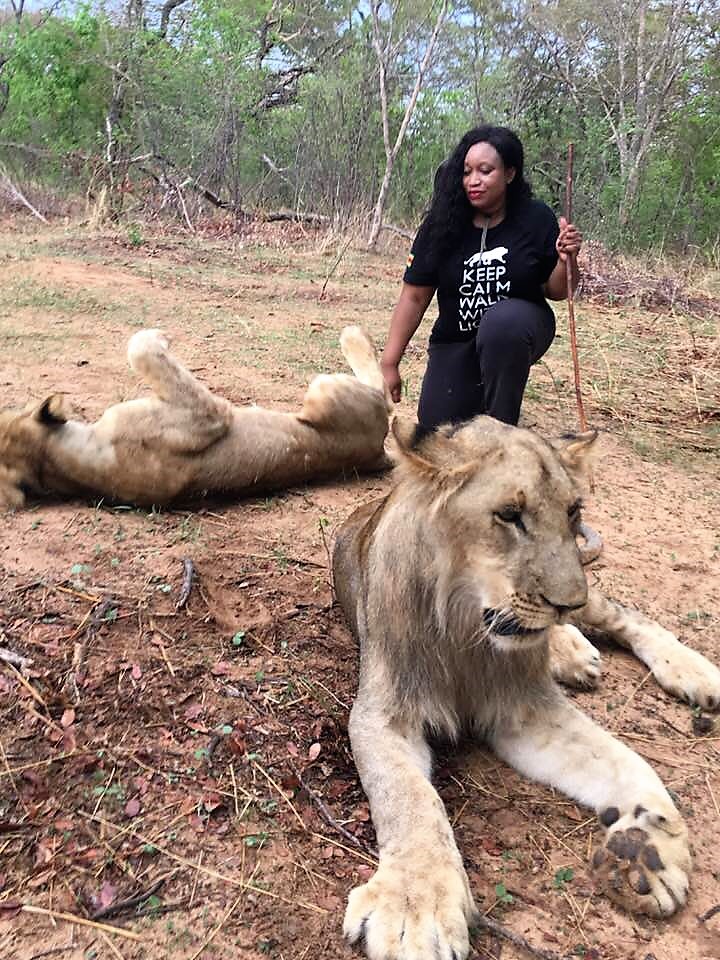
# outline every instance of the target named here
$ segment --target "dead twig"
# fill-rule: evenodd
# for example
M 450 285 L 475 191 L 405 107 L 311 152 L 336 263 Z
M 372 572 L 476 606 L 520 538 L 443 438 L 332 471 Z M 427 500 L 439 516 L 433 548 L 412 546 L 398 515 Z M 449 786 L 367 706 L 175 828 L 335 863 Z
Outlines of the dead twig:
M 150 887 L 139 893 L 110 905 L 93 913 L 90 919 L 99 920 L 118 915 L 143 903 L 158 891 L 172 874 L 167 874 L 157 879 Z
M 699 921 L 704 923 L 719 913 L 720 913 L 720 904 L 716 904 L 704 913 L 698 917 Z
M 19 201 L 23 205 L 38 219 L 42 222 L 47 225 L 48 221 L 45 216 L 36 209 L 27 199 L 17 186 L 12 182 L 7 174 L 4 170 L 0 169 L 0 174 L 2 174 L 2 179 L 0 185 L 4 185 L 9 192 L 12 199 Z
M 32 905 L 26 904 L 21 907 L 22 912 L 46 916 L 54 919 L 89 927 L 115 935 L 121 936 L 135 941 L 142 942 L 144 938 L 140 935 L 132 931 L 110 925 L 104 924 L 76 915 L 63 912 L 55 911 Z
M 253 765 L 271 785 L 290 809 L 303 831 L 307 832 L 308 828 L 297 810 L 291 801 L 281 788 L 264 769 L 257 761 L 252 761 Z
M 215 938 L 245 895 L 244 889 L 237 897 L 231 906 L 226 912 L 215 929 L 210 934 L 198 950 L 193 955 L 191 960 L 197 960 Z
M 177 612 L 186 605 L 191 593 L 193 583 L 195 576 L 195 568 L 191 558 L 183 558 L 183 578 L 179 597 L 175 607 Z
M 562 960 L 556 952 L 533 946 L 526 938 L 501 924 L 485 916 L 480 916 L 477 922 L 477 926 L 481 927 L 492 933 L 495 937 L 503 939 L 513 944 L 532 956 L 544 960 Z
M 72 942 L 65 946 L 54 947 L 33 955 L 28 960 L 41 960 L 44 958 L 67 952 L 74 949 L 75 945 Z
M 12 773 L 2 741 L 0 739 L 0 751 L 4 765 L 14 791 L 29 820 L 32 820 L 32 816 L 18 788 Z
M 137 918 L 148 916 L 157 917 L 169 913 L 181 910 L 187 910 L 191 905 L 188 900 L 183 900 L 175 902 L 164 904 L 160 906 L 147 907 L 137 911 L 134 917 Z
M 0 646 L 0 660 L 9 663 L 18 668 L 21 672 L 25 672 L 32 665 L 34 661 L 15 652 L 6 648 Z
M 365 844 L 338 823 L 322 800 L 315 793 L 304 780 L 298 771 L 293 770 L 301 786 L 315 805 L 323 820 L 333 829 L 354 846 L 363 852 L 371 856 L 376 860 L 380 858 L 377 850 Z
M 105 943 L 110 950 L 113 955 L 119 960 L 124 960 L 123 956 L 121 953 L 104 931 L 100 930 L 99 933 L 101 938 Z
M 330 279 L 337 268 L 354 238 L 352 234 L 347 241 L 326 276 L 319 295 L 318 300 L 323 301 L 325 297 L 326 289 Z
M 300 906 L 309 911 L 327 916 L 329 911 L 322 907 L 302 900 L 292 900 L 265 888 L 236 878 L 204 866 L 199 866 L 186 858 L 174 853 L 156 841 L 134 830 L 122 829 L 112 822 L 98 815 L 93 815 L 83 810 L 77 810 L 78 814 L 82 817 L 104 825 L 120 833 L 128 833 L 143 843 L 152 845 L 159 853 L 184 866 L 210 877 L 233 886 L 238 886 L 270 899 L 293 906 Z
M 103 622 L 108 612 L 116 602 L 111 598 L 107 597 L 102 602 L 98 602 L 82 633 L 75 642 L 71 669 L 66 678 L 63 688 L 74 704 L 78 705 L 80 701 L 80 695 L 79 688 L 83 679 L 88 648 Z

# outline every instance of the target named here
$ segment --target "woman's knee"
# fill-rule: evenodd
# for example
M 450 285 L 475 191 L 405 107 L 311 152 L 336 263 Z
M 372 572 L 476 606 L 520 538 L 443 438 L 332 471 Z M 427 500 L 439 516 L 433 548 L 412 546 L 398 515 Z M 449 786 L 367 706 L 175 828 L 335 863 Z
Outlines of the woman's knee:
M 518 322 L 518 318 L 511 308 L 496 309 L 496 305 L 486 311 L 477 330 L 475 341 L 479 351 L 499 351 L 514 350 L 520 346 L 530 347 L 526 323 Z
M 552 340 L 554 332 L 550 318 L 546 318 L 540 308 L 525 301 L 508 299 L 494 304 L 485 311 L 476 334 L 476 347 L 479 354 L 512 355 L 518 359 L 526 354 L 531 359 L 536 352 L 544 352 Z

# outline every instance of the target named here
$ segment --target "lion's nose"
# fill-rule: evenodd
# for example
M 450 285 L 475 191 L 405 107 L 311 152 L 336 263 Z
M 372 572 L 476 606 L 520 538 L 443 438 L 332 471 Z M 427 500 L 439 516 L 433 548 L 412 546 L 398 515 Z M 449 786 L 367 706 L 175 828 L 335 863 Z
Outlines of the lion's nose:
M 542 599 L 556 610 L 561 617 L 581 608 L 587 603 L 587 597 L 572 602 L 558 603 L 543 595 L 542 594 Z

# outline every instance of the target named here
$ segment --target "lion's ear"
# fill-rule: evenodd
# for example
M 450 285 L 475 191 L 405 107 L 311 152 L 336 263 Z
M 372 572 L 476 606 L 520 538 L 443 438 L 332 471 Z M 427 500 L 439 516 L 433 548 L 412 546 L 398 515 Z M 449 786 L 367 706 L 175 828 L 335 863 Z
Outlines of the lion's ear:
M 571 475 L 578 479 L 583 479 L 590 471 L 594 446 L 598 437 L 598 431 L 592 430 L 577 434 L 566 435 L 551 442 L 556 450 L 562 463 Z
M 49 426 L 57 426 L 66 422 L 68 418 L 64 398 L 60 395 L 54 394 L 45 399 L 42 403 L 35 407 L 33 411 L 33 417 L 39 422 Z
M 393 420 L 390 427 L 391 441 L 389 451 L 393 459 L 398 466 L 404 465 L 409 468 L 415 473 L 432 478 L 436 475 L 438 467 L 434 460 L 416 449 L 417 439 L 417 428 L 415 424 L 403 418 L 396 416 Z
M 452 438 L 442 431 L 434 431 L 422 444 L 420 448 L 416 447 L 416 426 L 397 417 L 393 420 L 390 430 L 394 442 L 390 448 L 390 452 L 398 468 L 405 473 L 425 482 L 445 498 L 460 488 L 477 470 L 478 464 L 476 459 L 467 460 L 465 453 L 454 446 Z

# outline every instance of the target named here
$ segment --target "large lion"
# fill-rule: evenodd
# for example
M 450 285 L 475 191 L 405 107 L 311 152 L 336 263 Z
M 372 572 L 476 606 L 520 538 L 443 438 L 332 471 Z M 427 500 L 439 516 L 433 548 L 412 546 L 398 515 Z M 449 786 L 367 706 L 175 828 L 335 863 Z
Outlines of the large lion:
M 427 736 L 476 735 L 519 771 L 595 809 L 608 832 L 591 860 L 596 876 L 611 898 L 632 911 L 667 917 L 686 901 L 691 861 L 686 826 L 661 780 L 644 760 L 590 720 L 564 697 L 554 679 L 591 686 L 598 675 L 598 652 L 569 621 L 607 633 L 646 663 L 663 689 L 710 709 L 720 705 L 720 671 L 653 621 L 613 603 L 587 586 L 575 541 L 581 510 L 578 482 L 595 435 L 588 434 L 551 445 L 532 432 L 480 417 L 459 428 L 446 427 L 415 444 L 395 425 L 397 477 L 389 496 L 359 508 L 338 531 L 333 563 L 337 596 L 360 643 L 360 689 L 349 720 L 353 754 L 370 804 L 380 852 L 379 868 L 369 882 L 351 892 L 345 916 L 345 935 L 353 942 L 363 938 L 368 956 L 374 960 L 418 960 L 464 958 L 469 950 L 468 931 L 477 910 L 443 804 L 430 782 L 431 752 Z
M 100 497 L 143 505 L 164 504 L 174 499 L 213 492 L 251 493 L 351 470 L 378 467 L 388 426 L 388 398 L 373 345 L 360 327 L 346 327 L 341 335 L 341 348 L 356 377 L 344 374 L 318 376 L 310 383 L 299 414 L 290 414 L 256 407 L 237 407 L 212 393 L 169 353 L 167 340 L 159 330 L 139 330 L 129 341 L 128 357 L 131 367 L 152 387 L 153 395 L 110 406 L 95 424 L 67 419 L 60 396 L 53 396 L 22 411 L 0 411 L 0 509 L 23 506 L 26 493 Z

